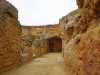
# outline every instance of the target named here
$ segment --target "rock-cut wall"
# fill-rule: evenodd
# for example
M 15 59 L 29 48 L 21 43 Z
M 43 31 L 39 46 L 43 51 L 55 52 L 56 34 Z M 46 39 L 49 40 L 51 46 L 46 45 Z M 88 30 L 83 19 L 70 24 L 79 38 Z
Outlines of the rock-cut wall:
M 63 28 L 64 31 L 61 30 L 61 36 L 63 40 L 63 45 L 64 43 L 63 47 L 64 53 L 64 61 L 65 65 L 68 75 L 100 75 L 100 0 L 77 0 L 77 2 L 79 9 L 78 8 L 79 12 L 75 13 L 75 11 L 71 12 L 69 16 L 68 14 L 65 18 L 62 18 L 60 24 Z M 72 14 L 73 13 L 75 14 Z
M 9 70 L 10 69 L 15 66 L 16 66 L 20 63 L 21 59 L 21 53 L 20 55 L 21 51 L 21 28 L 20 24 L 18 20 L 18 13 L 17 9 L 8 2 L 5 0 L 0 0 L 0 72 Z
M 48 43 L 48 39 L 54 37 L 59 37 L 59 25 L 57 24 L 53 25 L 49 25 L 37 26 L 22 26 L 22 52 L 25 57 L 25 53 L 28 61 L 31 57 L 32 59 L 34 55 L 37 57 L 42 55 L 48 52 L 49 52 Z
M 44 54 L 48 52 L 50 48 L 51 50 L 56 48 L 57 52 L 59 48 L 59 51 L 62 47 L 62 49 L 64 60 L 65 67 L 68 74 L 69 75 L 100 75 L 100 0 L 75 0 L 77 1 L 78 9 L 74 11 L 73 11 L 59 20 L 59 24 L 54 25 L 40 26 L 22 26 L 22 35 L 21 32 L 21 28 L 20 24 L 18 20 L 18 13 L 17 9 L 8 2 L 5 0 L 0 0 L 0 72 L 9 70 L 10 69 L 25 61 L 33 58 L 34 55 L 39 56 Z M 58 45 L 57 44 L 60 40 L 60 44 Z M 58 46 L 62 45 L 63 46 L 59 47 Z M 51 47 L 55 46 L 54 47 L 54 48 Z M 54 52 L 56 51 L 54 50 L 53 50 Z M 21 40 L 22 37 L 22 42 Z

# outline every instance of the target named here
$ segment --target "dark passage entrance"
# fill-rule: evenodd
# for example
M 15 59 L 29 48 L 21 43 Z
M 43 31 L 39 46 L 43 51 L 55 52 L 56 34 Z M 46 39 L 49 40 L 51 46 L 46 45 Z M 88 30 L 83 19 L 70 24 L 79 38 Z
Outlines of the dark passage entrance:
M 62 52 L 62 39 L 57 37 L 53 37 L 48 39 L 49 51 L 52 52 Z

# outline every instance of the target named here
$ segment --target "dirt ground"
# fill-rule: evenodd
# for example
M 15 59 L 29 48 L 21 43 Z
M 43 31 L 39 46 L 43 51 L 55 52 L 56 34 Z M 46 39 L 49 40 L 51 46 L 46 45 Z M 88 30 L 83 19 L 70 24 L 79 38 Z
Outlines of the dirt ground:
M 0 74 L 1 75 L 66 75 L 65 71 L 64 70 L 63 63 L 62 54 L 60 53 L 49 53 L 43 56 L 32 60 L 32 61 L 21 66 L 8 72 L 4 72 L 6 73 Z

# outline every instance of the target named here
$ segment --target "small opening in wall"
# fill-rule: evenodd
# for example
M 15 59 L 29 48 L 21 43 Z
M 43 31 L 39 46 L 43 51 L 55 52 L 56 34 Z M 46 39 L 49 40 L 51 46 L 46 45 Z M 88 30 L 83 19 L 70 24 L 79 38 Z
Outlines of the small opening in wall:
M 62 39 L 57 37 L 51 37 L 53 38 L 49 38 L 48 40 L 49 52 L 62 52 Z
M 80 41 L 80 39 L 77 39 L 76 43 L 77 45 Z
M 81 60 L 82 60 L 82 58 L 78 58 Z
M 97 14 L 100 12 L 97 10 L 94 11 L 96 15 Z
M 85 29 L 83 29 L 82 32 L 83 33 L 87 32 L 87 28 Z
M 70 39 L 73 35 L 74 29 L 74 28 L 75 27 L 70 27 L 66 32 Z
M 89 62 L 94 62 L 92 60 Z

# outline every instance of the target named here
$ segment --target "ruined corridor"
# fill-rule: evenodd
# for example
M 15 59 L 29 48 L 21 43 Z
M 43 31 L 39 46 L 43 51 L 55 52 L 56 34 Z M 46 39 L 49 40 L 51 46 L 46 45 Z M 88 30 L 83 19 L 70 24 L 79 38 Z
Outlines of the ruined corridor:
M 18 10 L 12 4 L 5 0 L 0 0 L 0 75 L 100 75 L 100 0 L 76 0 L 77 6 L 78 4 L 78 9 L 75 10 L 66 15 L 59 19 L 59 23 L 58 24 L 54 24 L 35 26 L 25 26 L 20 24 L 18 14 Z M 56 13 L 59 14 L 59 13 L 60 12 Z

